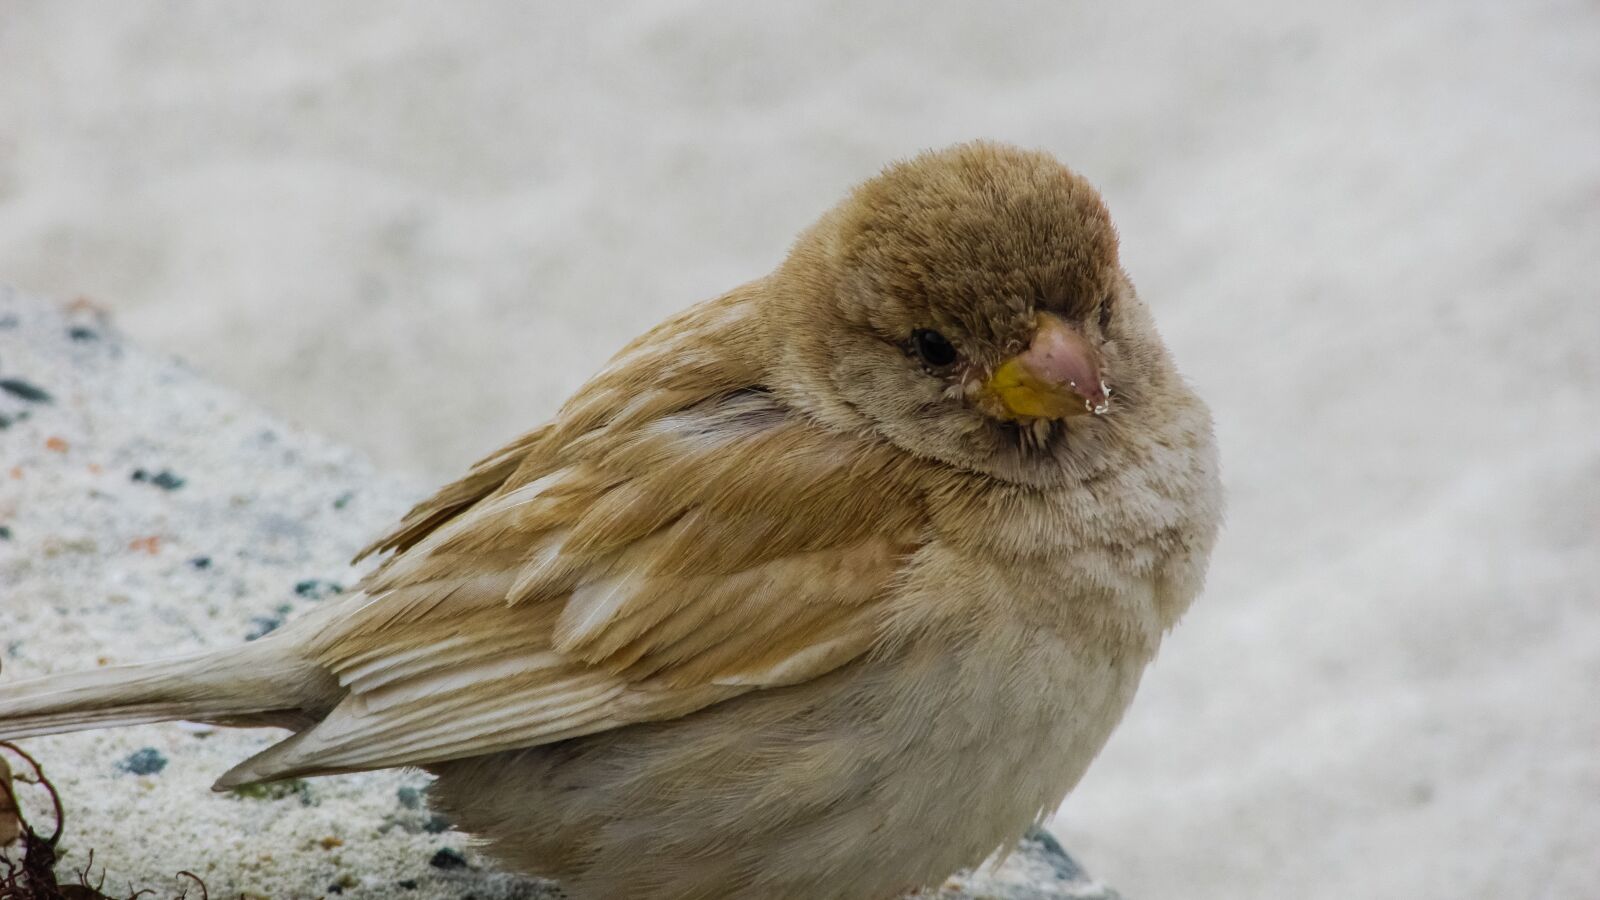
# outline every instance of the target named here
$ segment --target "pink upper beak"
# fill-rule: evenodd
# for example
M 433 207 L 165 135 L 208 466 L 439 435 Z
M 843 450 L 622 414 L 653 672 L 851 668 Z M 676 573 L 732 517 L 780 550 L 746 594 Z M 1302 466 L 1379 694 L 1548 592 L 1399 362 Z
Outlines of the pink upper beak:
M 1022 353 L 1006 361 L 994 371 L 985 385 L 1012 418 L 1036 418 L 1057 419 L 1090 413 L 1101 414 L 1109 407 L 1109 390 L 1102 379 L 1098 352 L 1081 333 L 1056 315 L 1040 313 L 1030 346 Z

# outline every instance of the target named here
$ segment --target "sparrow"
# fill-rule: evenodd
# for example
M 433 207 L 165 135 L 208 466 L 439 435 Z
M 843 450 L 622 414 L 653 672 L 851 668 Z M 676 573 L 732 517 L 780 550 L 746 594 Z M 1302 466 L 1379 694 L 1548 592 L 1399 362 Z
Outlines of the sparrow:
M 978 141 L 891 164 L 805 230 L 773 273 L 679 313 L 626 346 L 544 424 L 479 462 L 362 552 L 383 557 L 356 590 L 254 643 L 182 657 L 0 686 L 0 739 L 177 719 L 293 732 L 220 777 L 217 788 L 407 765 L 432 772 L 431 802 L 505 867 L 558 880 L 575 900 L 884 900 L 939 881 L 1008 847 L 1060 805 L 1108 738 L 1165 635 L 1200 591 L 1222 510 L 1209 410 L 1182 378 L 1119 261 L 1116 229 L 1090 183 L 1046 154 Z

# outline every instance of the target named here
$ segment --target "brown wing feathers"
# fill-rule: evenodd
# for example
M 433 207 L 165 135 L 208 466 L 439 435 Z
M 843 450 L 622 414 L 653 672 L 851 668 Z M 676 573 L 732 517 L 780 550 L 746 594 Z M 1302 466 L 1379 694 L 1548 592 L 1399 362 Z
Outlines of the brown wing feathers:
M 361 586 L 371 600 L 309 640 L 307 649 L 347 688 L 346 698 L 316 727 L 245 763 L 224 779 L 225 784 L 334 770 L 429 762 L 556 740 L 632 722 L 677 716 L 748 690 L 804 681 L 868 651 L 897 569 L 926 537 L 912 459 L 871 443 L 819 428 L 760 390 L 757 371 L 714 349 L 716 338 L 693 330 L 743 328 L 737 296 L 690 313 L 688 338 L 644 340 L 623 353 L 548 426 L 525 436 L 413 511 L 395 532 L 370 548 L 397 552 Z M 450 729 L 427 726 L 448 717 Z

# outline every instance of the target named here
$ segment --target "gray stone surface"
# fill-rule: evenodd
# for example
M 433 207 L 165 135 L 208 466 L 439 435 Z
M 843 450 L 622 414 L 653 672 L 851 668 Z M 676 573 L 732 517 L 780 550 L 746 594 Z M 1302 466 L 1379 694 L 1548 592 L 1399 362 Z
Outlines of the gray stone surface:
M 7 680 L 218 646 L 256 638 L 341 591 L 359 577 L 344 561 L 429 486 L 383 475 L 352 451 L 278 421 L 173 361 L 129 346 L 95 309 L 31 299 L 0 286 L 0 655 Z M 215 897 L 289 897 L 538 898 L 558 896 L 550 884 L 497 872 L 421 804 L 422 773 L 392 771 L 290 783 L 241 795 L 215 795 L 209 782 L 234 761 L 272 741 L 272 735 L 174 724 L 28 741 L 61 792 L 67 811 L 64 870 L 84 867 L 91 849 L 109 890 L 129 884 L 175 895 L 179 869 L 199 873 Z M 1025 900 L 1115 897 L 1091 881 L 1051 837 L 1040 832 L 994 868 L 953 878 L 936 896 Z M 21 800 L 37 819 L 44 816 L 38 791 L 24 787 Z

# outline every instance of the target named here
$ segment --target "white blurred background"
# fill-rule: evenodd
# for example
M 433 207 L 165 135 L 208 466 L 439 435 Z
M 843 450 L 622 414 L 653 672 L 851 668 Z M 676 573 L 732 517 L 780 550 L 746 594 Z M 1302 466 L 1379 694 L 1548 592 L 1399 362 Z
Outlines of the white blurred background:
M 1218 419 L 1232 511 L 1208 592 L 1170 641 L 1127 721 L 1054 825 L 1073 852 L 1130 898 L 1595 897 L 1600 880 L 1600 10 L 1592 0 L 1124 3 L 295 3 L 0 0 L 0 282 L 105 307 L 143 343 L 172 351 L 286 416 L 364 448 L 385 465 L 440 480 L 542 418 L 623 342 L 667 314 L 769 270 L 801 227 L 887 160 L 981 136 L 1049 149 L 1101 186 L 1122 229 L 1125 262 Z

